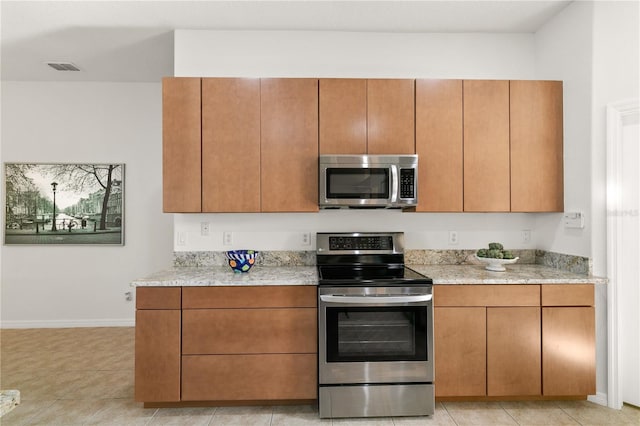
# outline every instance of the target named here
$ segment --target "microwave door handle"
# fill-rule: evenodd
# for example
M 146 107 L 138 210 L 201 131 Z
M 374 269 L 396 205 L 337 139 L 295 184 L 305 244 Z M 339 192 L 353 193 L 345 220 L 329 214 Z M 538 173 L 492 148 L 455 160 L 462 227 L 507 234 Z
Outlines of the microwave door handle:
M 390 182 L 391 188 L 391 200 L 392 204 L 397 202 L 398 194 L 399 183 L 398 178 L 398 169 L 396 165 L 391 165 L 391 175 L 392 177 Z
M 354 296 L 332 295 L 321 295 L 319 300 L 325 302 L 352 304 L 379 304 L 400 303 L 404 303 L 427 302 L 432 300 L 432 294 L 425 295 L 394 296 Z

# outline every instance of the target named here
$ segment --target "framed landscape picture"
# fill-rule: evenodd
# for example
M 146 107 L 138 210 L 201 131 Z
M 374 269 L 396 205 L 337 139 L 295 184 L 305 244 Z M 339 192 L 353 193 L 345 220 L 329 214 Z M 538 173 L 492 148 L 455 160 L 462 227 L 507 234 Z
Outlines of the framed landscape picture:
M 79 164 L 5 163 L 5 220 L 4 245 L 45 244 L 84 245 L 124 245 L 124 164 Z

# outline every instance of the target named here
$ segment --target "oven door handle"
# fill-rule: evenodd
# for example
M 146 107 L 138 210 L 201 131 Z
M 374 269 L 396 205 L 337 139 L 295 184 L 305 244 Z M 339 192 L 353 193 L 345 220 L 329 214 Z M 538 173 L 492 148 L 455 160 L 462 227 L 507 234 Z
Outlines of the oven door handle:
M 427 302 L 432 300 L 432 294 L 425 295 L 392 296 L 365 296 L 367 295 L 359 296 L 335 295 L 320 295 L 320 300 L 324 302 L 352 304 L 379 304 L 400 303 L 404 303 Z

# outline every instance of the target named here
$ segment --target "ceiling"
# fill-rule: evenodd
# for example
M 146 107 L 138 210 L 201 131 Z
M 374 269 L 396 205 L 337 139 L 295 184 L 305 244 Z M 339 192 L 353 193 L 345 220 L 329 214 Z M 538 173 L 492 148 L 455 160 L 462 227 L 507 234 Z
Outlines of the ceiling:
M 0 5 L 1 29 L 1 80 L 36 81 L 90 81 L 157 82 L 164 76 L 173 75 L 173 29 L 245 30 L 344 31 L 370 32 L 533 33 L 568 5 L 570 1 L 318 1 L 98 1 L 15 1 L 1 0 Z M 45 64 L 50 61 L 72 62 L 80 68 L 80 72 L 57 72 Z

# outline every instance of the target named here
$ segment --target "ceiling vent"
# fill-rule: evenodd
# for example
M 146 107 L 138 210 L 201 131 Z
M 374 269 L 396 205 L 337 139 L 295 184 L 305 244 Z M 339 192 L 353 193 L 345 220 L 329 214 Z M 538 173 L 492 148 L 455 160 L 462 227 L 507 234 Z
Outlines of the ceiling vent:
M 80 70 L 77 66 L 72 63 L 68 62 L 47 62 L 47 66 L 48 65 L 58 71 L 80 71 Z

